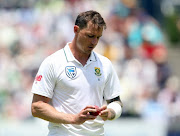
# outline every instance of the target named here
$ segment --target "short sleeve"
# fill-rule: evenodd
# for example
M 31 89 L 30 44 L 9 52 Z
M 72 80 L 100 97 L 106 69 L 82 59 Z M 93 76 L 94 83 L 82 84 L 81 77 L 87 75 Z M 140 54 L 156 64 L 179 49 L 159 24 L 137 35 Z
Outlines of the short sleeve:
M 114 98 L 118 96 L 120 96 L 121 89 L 120 82 L 120 81 L 116 72 L 112 65 L 112 64 L 109 60 L 109 63 L 108 68 L 109 66 L 107 73 L 108 73 L 107 78 L 107 80 L 105 84 L 104 92 L 104 96 L 105 100 L 108 100 Z
M 50 58 L 51 57 L 49 57 L 45 59 L 42 63 L 38 71 L 33 84 L 31 92 L 35 94 L 41 95 L 49 98 L 52 98 L 56 80 L 55 77 L 55 72 L 53 64 Z

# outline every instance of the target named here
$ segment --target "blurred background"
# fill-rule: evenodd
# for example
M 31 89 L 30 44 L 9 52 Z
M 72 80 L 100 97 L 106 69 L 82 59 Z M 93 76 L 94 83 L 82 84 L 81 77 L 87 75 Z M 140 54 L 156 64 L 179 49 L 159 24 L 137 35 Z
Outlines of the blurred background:
M 95 50 L 99 53 L 109 58 L 112 62 L 118 74 L 120 81 L 123 90 L 120 95 L 124 105 L 122 116 L 115 121 L 107 121 L 105 125 L 106 135 L 111 136 L 180 136 L 180 69 L 180 8 L 180 1 L 176 0 L 0 0 L 0 94 L 0 136 L 43 136 L 47 135 L 47 122 L 42 120 L 33 118 L 30 109 L 32 98 L 31 88 L 38 69 L 41 63 L 47 56 L 64 47 L 66 43 L 72 40 L 74 35 L 73 30 L 74 23 L 77 16 L 80 12 L 92 9 L 101 13 L 107 23 L 107 27 Z

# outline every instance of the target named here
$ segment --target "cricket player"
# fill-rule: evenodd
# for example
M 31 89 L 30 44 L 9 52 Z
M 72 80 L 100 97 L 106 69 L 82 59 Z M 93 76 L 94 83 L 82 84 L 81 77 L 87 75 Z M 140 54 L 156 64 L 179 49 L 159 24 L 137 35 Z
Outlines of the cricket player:
M 95 11 L 91 10 L 89 11 L 83 12 L 78 15 L 74 27 L 74 33 L 75 35 L 72 41 L 66 44 L 65 47 L 48 56 L 42 63 L 35 78 L 32 88 L 33 98 L 31 108 L 33 116 L 49 121 L 49 131 L 48 136 L 104 136 L 104 121 L 109 120 L 113 120 L 119 118 L 122 112 L 122 103 L 119 96 L 121 89 L 118 77 L 109 59 L 93 51 L 102 35 L 104 29 L 106 29 L 106 23 L 100 14 Z M 108 104 L 103 104 L 105 100 Z

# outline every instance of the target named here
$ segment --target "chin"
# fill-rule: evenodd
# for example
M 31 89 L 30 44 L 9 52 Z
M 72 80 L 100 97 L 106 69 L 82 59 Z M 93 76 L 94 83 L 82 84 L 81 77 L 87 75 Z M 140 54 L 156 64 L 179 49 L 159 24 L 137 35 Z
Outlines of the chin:
M 92 51 L 91 49 L 90 51 L 83 52 L 86 53 L 84 54 L 90 55 Z

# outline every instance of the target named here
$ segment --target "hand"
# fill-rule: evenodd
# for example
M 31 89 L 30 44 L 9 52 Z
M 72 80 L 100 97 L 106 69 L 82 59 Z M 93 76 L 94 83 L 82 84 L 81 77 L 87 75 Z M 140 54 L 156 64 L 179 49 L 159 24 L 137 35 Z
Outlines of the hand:
M 99 115 L 104 121 L 108 120 L 112 120 L 115 116 L 115 114 L 113 110 L 112 109 L 108 109 L 107 106 L 108 105 L 105 105 L 100 108 L 101 111 Z
M 76 115 L 75 114 L 73 124 L 78 124 L 78 125 L 83 123 L 88 120 L 93 120 L 98 116 L 94 116 L 89 113 L 92 112 L 96 112 L 96 110 L 95 106 L 88 105 L 90 106 L 87 106 Z

